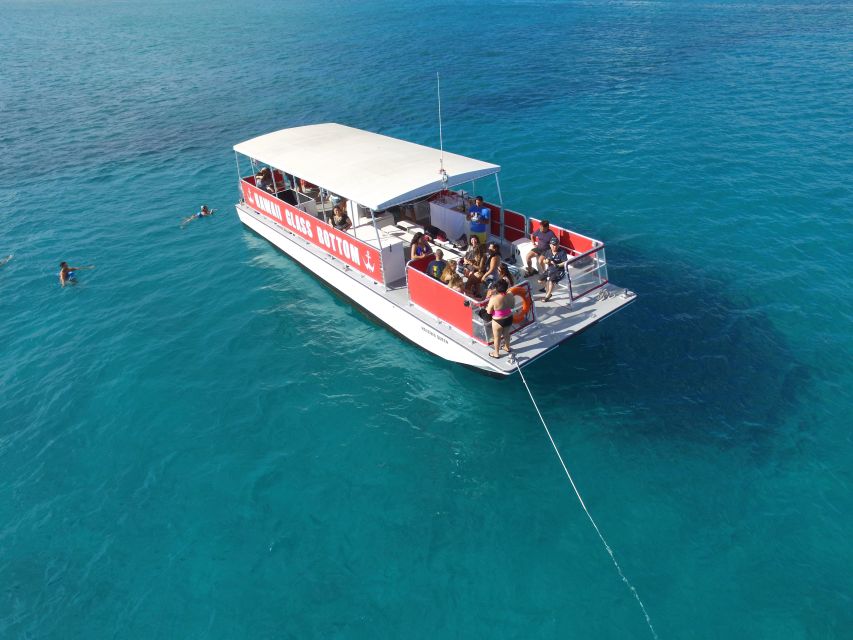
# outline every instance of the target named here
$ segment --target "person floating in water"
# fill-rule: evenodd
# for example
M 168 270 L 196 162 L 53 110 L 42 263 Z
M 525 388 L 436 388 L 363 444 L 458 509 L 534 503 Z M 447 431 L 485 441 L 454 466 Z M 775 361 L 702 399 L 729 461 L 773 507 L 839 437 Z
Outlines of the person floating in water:
M 79 267 L 74 267 L 70 266 L 64 261 L 60 263 L 59 278 L 61 286 L 64 287 L 70 283 L 76 283 L 76 271 L 82 270 L 95 269 L 94 265 L 91 265 Z
M 216 210 L 212 210 L 207 207 L 207 205 L 201 205 L 199 212 L 191 215 L 184 219 L 181 224 L 181 228 L 183 228 L 191 222 L 196 219 L 205 217 L 210 216 L 214 214 Z

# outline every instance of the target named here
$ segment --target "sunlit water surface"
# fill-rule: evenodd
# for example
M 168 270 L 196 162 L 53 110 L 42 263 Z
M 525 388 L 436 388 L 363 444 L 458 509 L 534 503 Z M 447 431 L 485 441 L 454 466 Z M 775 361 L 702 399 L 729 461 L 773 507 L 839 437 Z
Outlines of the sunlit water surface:
M 279 128 L 331 120 L 436 146 L 435 71 L 442 71 L 445 148 L 501 164 L 504 202 L 607 241 L 611 279 L 640 293 L 639 302 L 528 369 L 527 379 L 592 511 L 663 638 L 851 638 L 852 634 L 851 349 L 853 22 L 849 2 L 672 2 L 183 3 L 5 2 L 0 27 L 0 255 L 16 254 L 0 276 L 0 638 L 644 638 L 650 633 L 570 490 L 518 377 L 499 382 L 439 360 L 371 322 L 237 221 L 233 143 Z M 57 287 L 58 261 L 97 265 L 72 288 Z M 205 201 L 219 213 L 180 230 L 178 222 Z

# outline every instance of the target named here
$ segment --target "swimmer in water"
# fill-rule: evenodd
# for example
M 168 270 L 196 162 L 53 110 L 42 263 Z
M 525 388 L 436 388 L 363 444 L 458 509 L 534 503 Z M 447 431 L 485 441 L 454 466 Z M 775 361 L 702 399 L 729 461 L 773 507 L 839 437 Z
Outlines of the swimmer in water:
M 94 265 L 91 265 L 79 267 L 74 267 L 70 266 L 64 261 L 60 263 L 59 281 L 62 287 L 64 287 L 70 283 L 76 283 L 76 271 L 82 270 L 95 269 Z
M 191 215 L 184 219 L 181 224 L 181 228 L 183 228 L 191 222 L 197 219 L 204 217 L 210 216 L 214 214 L 216 210 L 212 210 L 207 207 L 207 205 L 201 205 L 199 212 Z

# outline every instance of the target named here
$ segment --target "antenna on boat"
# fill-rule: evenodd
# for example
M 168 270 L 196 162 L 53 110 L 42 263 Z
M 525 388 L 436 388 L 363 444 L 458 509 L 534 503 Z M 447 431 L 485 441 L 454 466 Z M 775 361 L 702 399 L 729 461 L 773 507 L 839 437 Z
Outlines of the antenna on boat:
M 439 72 L 436 72 L 437 84 L 438 113 L 440 146 L 440 171 L 442 183 L 446 185 L 448 181 L 448 177 L 443 165 L 443 136 L 442 125 L 441 108 L 440 85 L 440 77 Z

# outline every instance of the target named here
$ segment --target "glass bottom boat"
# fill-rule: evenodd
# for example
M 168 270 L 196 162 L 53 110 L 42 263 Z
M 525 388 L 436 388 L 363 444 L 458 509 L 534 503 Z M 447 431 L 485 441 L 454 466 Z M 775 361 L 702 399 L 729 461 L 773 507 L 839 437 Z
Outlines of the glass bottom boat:
M 241 199 L 235 207 L 240 221 L 395 332 L 440 357 L 501 376 L 509 375 L 637 299 L 634 293 L 609 283 L 604 243 L 553 224 L 549 226 L 566 256 L 564 272 L 547 301 L 541 292 L 540 274 L 527 275 L 526 262 L 544 222 L 504 208 L 500 194 L 499 166 L 390 137 L 332 123 L 283 129 L 235 145 Z M 468 240 L 473 234 L 499 247 L 500 260 L 510 275 L 515 302 L 511 332 L 512 356 L 492 358 L 492 323 L 486 313 L 485 287 L 469 280 L 460 269 L 461 292 L 427 272 L 436 255 L 411 250 L 412 241 L 425 233 L 429 238 L 424 251 L 442 250 L 444 261 L 464 262 Z M 494 175 L 498 201 L 477 203 L 460 186 Z M 243 175 L 247 157 L 253 171 Z

